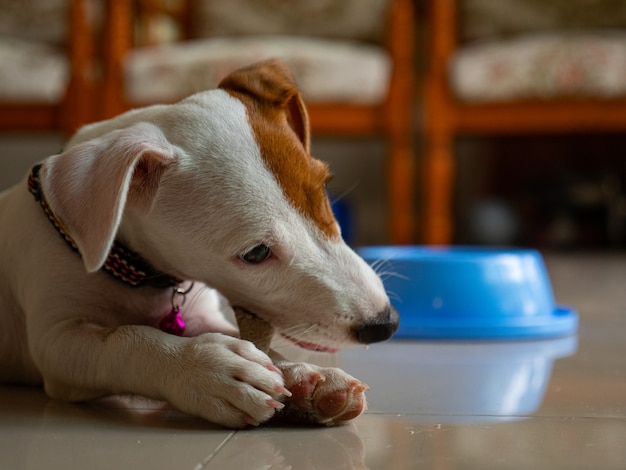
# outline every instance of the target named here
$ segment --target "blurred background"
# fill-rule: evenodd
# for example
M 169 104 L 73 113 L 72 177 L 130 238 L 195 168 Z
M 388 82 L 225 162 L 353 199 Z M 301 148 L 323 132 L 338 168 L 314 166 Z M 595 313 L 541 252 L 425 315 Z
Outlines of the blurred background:
M 330 163 L 335 178 L 329 186 L 349 242 L 355 245 L 399 243 L 520 245 L 548 249 L 622 250 L 626 242 L 626 196 L 626 2 L 619 0 L 105 0 L 0 0 L 0 190 L 17 183 L 33 163 L 61 150 L 67 137 L 82 124 L 113 116 L 133 107 L 178 100 L 194 92 L 215 87 L 228 72 L 266 57 L 280 57 L 289 64 L 309 109 L 313 134 L 313 155 Z

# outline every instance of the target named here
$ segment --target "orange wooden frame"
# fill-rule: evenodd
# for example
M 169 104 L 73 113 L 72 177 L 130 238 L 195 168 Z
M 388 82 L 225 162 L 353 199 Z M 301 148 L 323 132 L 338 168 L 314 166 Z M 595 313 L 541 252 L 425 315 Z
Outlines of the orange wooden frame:
M 626 100 L 561 99 L 555 100 L 533 100 L 486 104 L 471 104 L 462 102 L 454 97 L 448 85 L 448 64 L 457 47 L 457 0 L 430 0 L 429 5 L 429 24 L 430 36 L 428 56 L 428 68 L 424 86 L 426 112 L 424 170 L 424 241 L 430 244 L 450 244 L 453 240 L 453 199 L 455 172 L 454 137 L 461 134 L 530 134 L 551 133 L 610 132 L 626 130 Z
M 316 134 L 358 136 L 377 134 L 385 137 L 388 144 L 387 181 L 389 200 L 389 235 L 392 243 L 411 243 L 414 239 L 414 212 L 413 207 L 414 161 L 412 138 L 413 85 L 414 35 L 414 17 L 412 0 L 392 0 L 386 31 L 386 44 L 393 66 L 389 91 L 384 101 L 376 105 L 360 105 L 337 103 L 307 103 L 312 132 Z M 111 117 L 133 106 L 124 95 L 123 61 L 126 54 L 133 46 L 134 13 L 132 0 L 108 0 L 104 80 L 102 99 L 103 117 Z M 172 12 L 182 21 L 186 19 L 185 11 Z M 154 8 L 153 1 L 143 0 L 144 7 Z M 189 1 L 185 5 L 188 13 L 190 9 Z

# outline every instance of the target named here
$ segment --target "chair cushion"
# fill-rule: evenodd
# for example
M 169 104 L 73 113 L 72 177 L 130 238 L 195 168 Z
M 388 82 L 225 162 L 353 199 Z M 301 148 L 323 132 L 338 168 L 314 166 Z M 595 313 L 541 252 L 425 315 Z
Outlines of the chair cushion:
M 0 35 L 10 36 L 33 41 L 50 43 L 59 45 L 67 42 L 67 31 L 69 12 L 68 8 L 70 2 L 66 0 L 30 0 L 26 1 L 10 0 L 0 0 Z
M 199 91 L 215 87 L 224 76 L 238 68 L 269 57 L 279 57 L 289 65 L 305 99 L 310 101 L 325 102 L 376 103 L 384 99 L 390 77 L 390 61 L 384 49 L 371 45 L 314 38 L 257 36 L 248 37 L 204 39 L 166 45 L 134 49 L 127 57 L 125 62 L 126 92 L 132 102 L 143 103 L 174 101 Z
M 384 36 L 389 0 L 299 0 L 295 1 L 275 0 L 198 0 L 194 3 L 196 10 L 193 15 L 192 36 L 201 38 L 222 36 L 267 34 L 272 35 L 286 35 L 309 36 L 342 39 L 350 39 L 381 43 Z
M 612 29 L 626 29 L 626 3 L 622 0 L 464 0 L 458 2 L 460 23 L 459 28 L 462 41 L 511 37 L 523 34 L 543 32 Z
M 449 70 L 452 89 L 459 98 L 469 101 L 499 101 L 503 100 L 572 97 L 612 98 L 626 95 L 626 33 L 614 31 L 597 32 L 525 35 L 515 39 L 478 43 L 460 48 L 451 61 Z
M 68 61 L 62 50 L 50 45 L 0 36 L 0 101 L 23 102 L 58 102 L 62 97 L 66 89 L 69 78 L 69 66 Z

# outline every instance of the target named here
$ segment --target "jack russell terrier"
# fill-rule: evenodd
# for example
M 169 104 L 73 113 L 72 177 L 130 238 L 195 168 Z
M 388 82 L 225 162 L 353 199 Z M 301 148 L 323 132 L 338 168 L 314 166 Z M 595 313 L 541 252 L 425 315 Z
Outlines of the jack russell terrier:
M 81 128 L 60 154 L 49 157 L 33 169 L 25 181 L 0 195 L 0 382 L 43 385 L 49 397 L 80 402 L 112 394 L 133 394 L 166 401 L 182 411 L 231 428 L 257 425 L 283 413 L 310 422 L 333 424 L 355 418 L 365 409 L 365 385 L 338 369 L 272 359 L 249 342 L 239 338 L 237 328 L 224 317 L 220 298 L 270 323 L 285 338 L 306 349 L 331 352 L 353 345 L 385 341 L 395 332 L 399 320 L 376 273 L 343 242 L 324 187 L 330 176 L 326 165 L 311 157 L 308 119 L 305 107 L 285 64 L 270 59 L 227 75 L 217 89 L 198 93 L 176 104 L 150 106 Z

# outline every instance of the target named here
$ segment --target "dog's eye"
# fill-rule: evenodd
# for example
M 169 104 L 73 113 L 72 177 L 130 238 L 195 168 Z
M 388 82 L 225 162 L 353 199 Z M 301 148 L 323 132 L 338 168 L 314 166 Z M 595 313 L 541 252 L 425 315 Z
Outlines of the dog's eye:
M 263 244 L 260 244 L 244 254 L 240 256 L 240 259 L 247 263 L 252 264 L 258 264 L 264 261 L 270 257 L 271 253 L 271 249 L 267 246 Z

